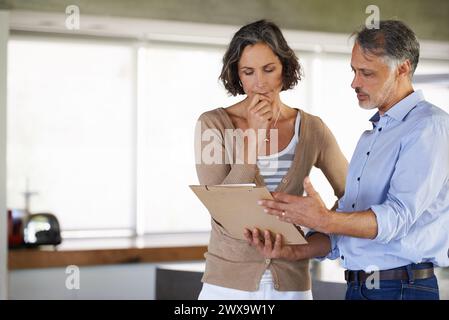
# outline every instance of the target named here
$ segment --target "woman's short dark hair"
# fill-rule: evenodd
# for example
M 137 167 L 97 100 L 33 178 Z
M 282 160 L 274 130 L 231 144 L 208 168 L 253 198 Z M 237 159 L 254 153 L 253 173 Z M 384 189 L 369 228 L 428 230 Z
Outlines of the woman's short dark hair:
M 282 87 L 281 91 L 287 90 L 292 88 L 301 80 L 302 70 L 297 57 L 293 50 L 289 47 L 278 26 L 272 22 L 265 20 L 260 20 L 244 26 L 238 30 L 233 37 L 223 58 L 223 67 L 219 79 L 222 80 L 227 91 L 234 96 L 245 93 L 241 84 L 238 72 L 238 63 L 241 57 L 243 51 L 246 46 L 261 43 L 268 45 L 280 60 L 283 68 L 282 73 Z

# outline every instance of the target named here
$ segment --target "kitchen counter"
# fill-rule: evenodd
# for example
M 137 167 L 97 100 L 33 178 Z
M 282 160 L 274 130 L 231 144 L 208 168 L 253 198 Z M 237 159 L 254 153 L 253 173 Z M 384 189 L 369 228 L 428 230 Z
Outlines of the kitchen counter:
M 83 266 L 90 265 L 120 264 L 146 262 L 184 261 L 203 260 L 209 238 L 209 233 L 189 233 L 148 235 L 140 237 L 112 238 L 100 239 L 65 239 L 59 246 L 44 246 L 34 249 L 10 249 L 8 255 L 8 266 L 10 270 L 21 269 L 64 267 L 71 265 Z

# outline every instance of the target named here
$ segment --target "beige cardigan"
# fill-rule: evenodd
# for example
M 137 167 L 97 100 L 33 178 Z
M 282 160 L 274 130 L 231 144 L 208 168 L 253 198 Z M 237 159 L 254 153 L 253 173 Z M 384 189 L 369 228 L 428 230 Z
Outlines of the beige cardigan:
M 208 251 L 205 255 L 206 261 L 206 269 L 201 281 L 224 287 L 248 291 L 257 291 L 262 274 L 267 268 L 271 270 L 275 289 L 282 291 L 305 291 L 311 289 L 311 281 L 309 271 L 309 260 L 293 261 L 288 261 L 280 259 L 265 259 L 255 248 L 248 245 L 246 241 L 233 238 L 219 225 L 215 221 L 211 220 L 212 227 Z M 320 118 L 300 110 L 300 126 L 299 141 L 296 147 L 294 159 L 292 165 L 275 191 L 296 195 L 303 195 L 303 179 L 310 174 L 312 166 L 320 168 L 334 189 L 335 194 L 339 199 L 344 193 L 345 181 L 348 164 L 331 132 Z M 195 137 L 196 167 L 200 184 L 207 185 L 241 183 L 255 183 L 259 185 L 266 185 L 255 164 L 236 164 L 234 155 L 232 164 L 206 164 L 201 162 L 201 155 L 197 150 L 203 150 L 211 141 L 203 141 Z M 224 150 L 224 143 L 225 129 L 235 129 L 230 117 L 222 107 L 204 113 L 198 118 L 197 131 L 202 133 L 208 129 L 215 129 L 216 140 L 220 141 L 221 152 L 229 154 L 229 150 Z

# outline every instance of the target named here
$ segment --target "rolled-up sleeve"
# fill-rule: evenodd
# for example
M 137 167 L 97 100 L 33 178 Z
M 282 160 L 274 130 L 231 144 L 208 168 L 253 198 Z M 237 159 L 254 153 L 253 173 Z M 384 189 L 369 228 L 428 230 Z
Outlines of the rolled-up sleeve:
M 383 203 L 369 207 L 376 215 L 378 227 L 378 232 L 374 241 L 384 244 L 400 239 L 407 235 L 413 225 L 438 197 L 442 187 L 449 177 L 449 126 L 447 122 L 437 118 L 432 118 L 421 121 L 410 134 L 406 136 L 401 144 L 401 149 L 390 184 L 386 199 Z
M 331 245 L 331 249 L 329 253 L 325 256 L 319 257 L 315 257 L 316 260 L 321 261 L 325 260 L 326 259 L 334 260 L 340 257 L 340 253 L 337 245 L 338 237 L 337 235 L 329 234 L 325 234 L 330 237 Z M 318 232 L 319 231 L 311 230 L 307 233 L 306 237 L 308 237 Z

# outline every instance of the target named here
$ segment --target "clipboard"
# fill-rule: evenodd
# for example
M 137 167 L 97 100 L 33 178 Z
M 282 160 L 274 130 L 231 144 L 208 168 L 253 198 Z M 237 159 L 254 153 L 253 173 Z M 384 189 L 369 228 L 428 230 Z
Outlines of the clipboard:
M 264 186 L 256 186 L 251 183 L 246 185 L 216 185 L 210 186 L 202 185 L 191 185 L 189 186 L 203 204 L 208 210 L 212 217 L 224 227 L 234 238 L 246 240 L 243 233 L 245 228 L 251 229 L 256 228 L 262 231 L 269 230 L 274 234 L 278 233 L 282 235 L 283 239 L 286 244 L 306 244 L 307 242 L 297 228 L 291 223 L 287 223 L 280 220 L 275 216 L 265 213 L 262 206 L 257 204 L 257 200 L 274 200 L 268 189 Z

